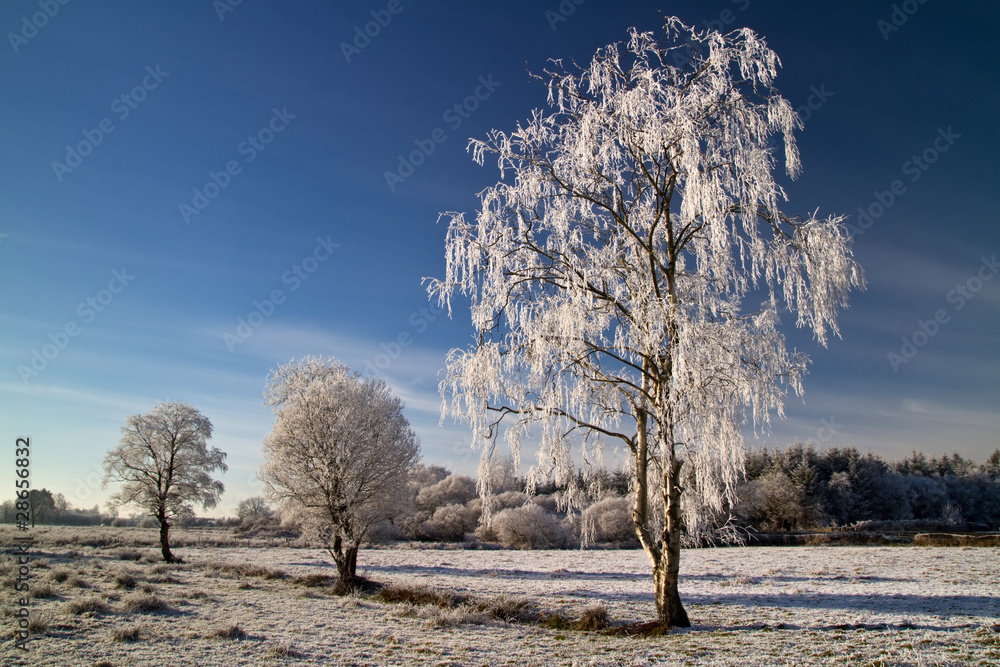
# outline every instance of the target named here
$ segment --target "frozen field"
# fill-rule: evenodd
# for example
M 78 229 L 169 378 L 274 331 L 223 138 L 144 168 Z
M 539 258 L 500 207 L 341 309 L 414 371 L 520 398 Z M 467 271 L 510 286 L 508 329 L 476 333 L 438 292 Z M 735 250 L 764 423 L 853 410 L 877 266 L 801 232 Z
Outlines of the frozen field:
M 8 640 L 1 650 L 4 665 L 193 665 L 206 666 L 311 664 L 348 665 L 778 665 L 827 664 L 998 665 L 1000 656 L 1000 548 L 798 547 L 685 550 L 680 590 L 694 627 L 662 637 L 627 638 L 504 623 L 476 613 L 384 603 L 361 597 L 337 597 L 297 583 L 292 577 L 336 573 L 320 550 L 279 548 L 176 548 L 186 562 L 178 567 L 121 561 L 113 550 L 82 548 L 74 560 L 58 556 L 62 549 L 47 549 L 48 566 L 33 569 L 33 585 L 50 584 L 50 596 L 32 600 L 31 612 L 48 627 L 32 641 L 30 655 L 21 658 Z M 376 581 L 429 586 L 488 599 L 502 594 L 528 597 L 544 608 L 573 615 L 592 602 L 603 604 L 616 625 L 654 618 L 650 569 L 641 551 L 492 551 L 397 549 L 362 550 L 358 572 Z M 225 565 L 260 566 L 284 572 L 288 579 L 240 575 Z M 104 600 L 104 608 L 81 612 L 74 602 Z M 4 608 L 11 607 L 10 586 L 5 587 Z M 144 609 L 137 601 L 143 595 L 155 601 Z M 135 581 L 122 586 L 122 571 Z

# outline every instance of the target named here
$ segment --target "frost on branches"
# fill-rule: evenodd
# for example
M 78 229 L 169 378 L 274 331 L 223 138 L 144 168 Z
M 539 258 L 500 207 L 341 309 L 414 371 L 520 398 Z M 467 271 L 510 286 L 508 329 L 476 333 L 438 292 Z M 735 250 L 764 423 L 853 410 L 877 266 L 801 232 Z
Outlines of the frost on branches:
M 625 50 L 615 43 L 598 51 L 587 69 L 556 61 L 546 74 L 549 107 L 509 133 L 492 131 L 486 140 L 469 143 L 477 163 L 495 154 L 502 180 L 480 194 L 481 208 L 473 222 L 460 213 L 447 213 L 446 278 L 429 282 L 429 292 L 446 305 L 456 291 L 469 297 L 478 344 L 449 354 L 443 389 L 446 411 L 469 422 L 488 444 L 502 432 L 516 453 L 521 437 L 540 433 L 539 465 L 566 474 L 572 441 L 593 449 L 612 442 L 629 448 L 634 465 L 634 525 L 653 568 L 659 621 L 676 627 L 690 624 L 676 592 L 681 537 L 698 538 L 732 496 L 743 467 L 742 425 L 765 428 L 789 390 L 799 393 L 808 357 L 788 349 L 779 328 L 779 312 L 786 309 L 825 346 L 851 288 L 864 286 L 861 269 L 853 260 L 843 216 L 792 218 L 778 209 L 786 195 L 774 179 L 773 136 L 782 138 L 785 169 L 793 178 L 801 169 L 792 130 L 802 126 L 791 106 L 772 85 L 780 61 L 761 38 L 746 28 L 732 33 L 698 32 L 669 17 L 662 38 L 632 30 Z
M 355 582 L 357 552 L 375 526 L 398 515 L 406 507 L 408 471 L 419 461 L 419 441 L 402 412 L 403 405 L 382 379 L 361 377 L 339 361 L 309 357 L 280 367 L 269 377 L 265 397 L 277 417 L 263 445 L 265 461 L 259 473 L 269 497 L 295 510 L 305 530 L 321 539 L 336 564 L 343 585 Z
M 122 482 L 121 488 L 109 498 L 108 505 L 112 510 L 131 503 L 157 519 L 159 524 L 161 553 L 165 562 L 181 562 L 169 548 L 169 529 L 177 519 L 194 516 L 194 504 L 199 504 L 204 509 L 215 508 L 225 489 L 224 484 L 210 475 L 217 470 L 224 472 L 229 469 L 225 463 L 226 453 L 207 444 L 213 433 L 212 422 L 191 405 L 175 402 L 158 404 L 150 413 L 128 417 L 122 432 L 121 443 L 106 454 L 103 464 L 105 485 L 110 482 Z

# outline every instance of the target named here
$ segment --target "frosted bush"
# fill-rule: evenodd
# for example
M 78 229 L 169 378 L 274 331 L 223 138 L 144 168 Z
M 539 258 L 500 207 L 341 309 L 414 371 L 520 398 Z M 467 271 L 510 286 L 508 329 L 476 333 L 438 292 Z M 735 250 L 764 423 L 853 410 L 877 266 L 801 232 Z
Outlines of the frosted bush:
M 432 539 L 447 541 L 462 541 L 466 533 L 474 532 L 479 519 L 479 512 L 474 508 L 464 505 L 453 503 L 439 508 L 435 511 L 432 517 L 424 522 L 423 527 L 424 532 Z
M 439 482 L 419 490 L 416 499 L 416 504 L 418 509 L 431 511 L 449 504 L 464 504 L 478 496 L 475 480 L 467 476 L 452 474 Z
M 568 542 L 570 534 L 555 515 L 550 514 L 538 505 L 530 504 L 519 507 L 506 509 L 494 515 L 491 528 L 497 540 L 502 546 L 510 548 L 527 549 L 564 546 Z
M 634 530 L 631 513 L 632 509 L 630 500 L 622 497 L 612 496 L 596 502 L 582 512 L 582 529 L 584 533 L 585 542 L 612 542 L 617 543 L 635 540 L 636 536 Z

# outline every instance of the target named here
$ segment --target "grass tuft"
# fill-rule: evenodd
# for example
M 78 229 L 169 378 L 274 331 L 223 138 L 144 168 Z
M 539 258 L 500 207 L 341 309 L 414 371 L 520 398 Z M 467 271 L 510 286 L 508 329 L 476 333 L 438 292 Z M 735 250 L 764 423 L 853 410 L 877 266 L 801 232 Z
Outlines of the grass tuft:
M 109 635 L 111 640 L 117 642 L 131 642 L 139 640 L 144 632 L 143 626 L 136 624 L 132 625 L 115 627 L 110 630 Z
M 431 605 L 446 609 L 454 608 L 466 600 L 461 596 L 439 592 L 427 587 L 417 586 L 410 587 L 392 584 L 384 587 L 376 593 L 375 600 L 391 604 L 399 604 L 406 603 L 419 606 Z
M 53 583 L 63 583 L 73 575 L 72 570 L 64 567 L 57 567 L 49 571 L 46 578 Z
M 125 597 L 122 602 L 121 607 L 123 611 L 133 613 L 145 613 L 168 610 L 169 608 L 165 601 L 156 596 L 145 593 L 134 593 Z
M 204 635 L 206 639 L 221 639 L 238 640 L 247 638 L 247 633 L 237 624 L 232 624 L 217 629 Z
M 137 581 L 133 573 L 123 570 L 118 570 L 112 574 L 112 581 L 117 589 L 133 590 L 137 585 Z
M 40 582 L 30 587 L 29 592 L 30 597 L 37 599 L 54 598 L 58 595 L 53 586 L 45 582 Z
M 68 613 L 72 615 L 80 615 L 86 613 L 107 613 L 108 607 L 104 600 L 100 597 L 95 595 L 90 595 L 74 599 L 66 603 L 63 608 Z
M 602 605 L 595 604 L 585 608 L 576 623 L 574 629 L 582 631 L 597 631 L 607 629 L 610 625 L 610 621 L 607 608 Z

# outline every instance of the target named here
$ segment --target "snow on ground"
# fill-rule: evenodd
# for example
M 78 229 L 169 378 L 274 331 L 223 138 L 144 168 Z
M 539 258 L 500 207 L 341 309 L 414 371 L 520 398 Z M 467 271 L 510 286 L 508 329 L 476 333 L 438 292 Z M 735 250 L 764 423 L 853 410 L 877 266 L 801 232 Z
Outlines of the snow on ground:
M 848 547 L 737 548 L 690 550 L 683 553 L 681 594 L 694 627 L 661 637 L 625 638 L 568 630 L 552 630 L 379 602 L 361 597 L 337 597 L 281 579 L 236 576 L 203 564 L 257 565 L 281 570 L 289 575 L 336 574 L 324 552 L 310 548 L 177 548 L 187 563 L 170 567 L 120 562 L 108 550 L 82 550 L 73 564 L 86 587 L 73 589 L 54 584 L 58 597 L 32 600 L 32 610 L 52 622 L 45 636 L 36 637 L 26 660 L 6 641 L 0 649 L 4 665 L 292 665 L 560 665 L 577 666 L 713 664 L 747 666 L 821 664 L 1000 665 L 1000 548 Z M 544 607 L 573 614 L 592 602 L 605 605 L 615 624 L 654 618 L 650 567 L 641 551 L 509 551 L 388 548 L 363 550 L 359 557 L 359 573 L 378 581 L 438 588 L 485 598 L 502 594 L 529 597 Z M 124 608 L 130 593 L 112 587 L 110 575 L 124 567 L 168 606 L 166 610 L 130 614 Z M 109 599 L 107 611 L 72 615 L 65 610 L 75 598 L 98 595 Z M 135 641 L 114 641 L 114 630 L 125 626 L 140 629 Z M 211 637 L 235 625 L 243 632 L 229 638 Z M 53 556 L 48 569 L 57 568 L 60 558 Z

